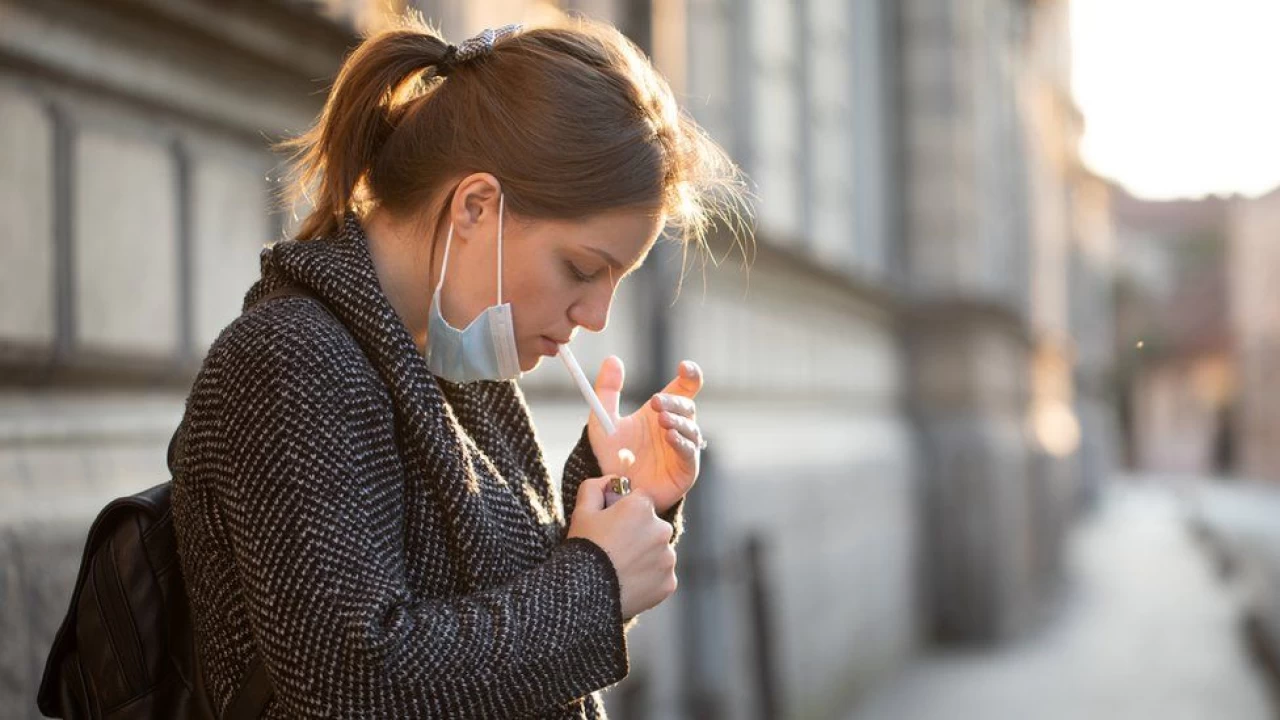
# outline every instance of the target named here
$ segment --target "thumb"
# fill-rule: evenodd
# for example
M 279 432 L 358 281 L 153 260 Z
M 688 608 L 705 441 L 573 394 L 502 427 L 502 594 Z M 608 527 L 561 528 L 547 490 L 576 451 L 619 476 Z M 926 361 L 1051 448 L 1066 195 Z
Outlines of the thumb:
M 623 362 L 616 356 L 609 356 L 602 364 L 595 383 L 595 390 L 605 410 L 609 415 L 611 419 L 617 419 L 619 414 L 620 398 L 625 378 L 625 372 Z
M 699 365 L 692 361 L 687 360 L 680 363 L 677 370 L 677 376 L 663 389 L 662 393 L 680 395 L 692 399 L 696 397 L 703 387 L 703 374 Z
M 590 513 L 598 512 L 604 509 L 606 505 L 605 488 L 608 481 L 607 477 L 586 478 L 579 486 L 575 506 L 575 513 L 583 512 Z

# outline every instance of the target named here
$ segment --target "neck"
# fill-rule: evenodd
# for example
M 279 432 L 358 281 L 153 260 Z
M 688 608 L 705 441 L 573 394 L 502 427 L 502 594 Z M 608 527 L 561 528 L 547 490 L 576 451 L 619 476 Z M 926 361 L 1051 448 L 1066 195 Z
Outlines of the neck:
M 417 346 L 419 352 L 425 352 L 428 342 L 429 311 L 431 299 L 443 259 L 443 237 L 432 237 L 434 229 L 417 221 L 399 218 L 380 208 L 376 208 L 362 221 L 369 244 L 369 249 L 381 288 Z M 434 252 L 438 245 L 441 252 Z

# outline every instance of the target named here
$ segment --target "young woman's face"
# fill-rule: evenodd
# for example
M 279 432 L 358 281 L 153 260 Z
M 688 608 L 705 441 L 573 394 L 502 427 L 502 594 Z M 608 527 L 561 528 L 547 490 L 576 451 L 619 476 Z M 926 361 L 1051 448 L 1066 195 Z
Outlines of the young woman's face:
M 664 217 L 651 211 L 628 210 L 605 213 L 580 220 L 523 220 L 506 213 L 503 231 L 503 302 L 511 303 L 521 370 L 527 372 L 537 366 L 543 356 L 555 355 L 559 344 L 568 343 L 579 326 L 596 333 L 605 329 L 614 296 L 620 282 L 641 264 L 663 228 Z M 442 297 L 442 313 L 451 326 L 463 328 L 488 307 L 497 303 L 497 223 L 483 223 L 491 232 L 474 232 L 465 249 L 454 246 L 458 260 L 451 257 Z

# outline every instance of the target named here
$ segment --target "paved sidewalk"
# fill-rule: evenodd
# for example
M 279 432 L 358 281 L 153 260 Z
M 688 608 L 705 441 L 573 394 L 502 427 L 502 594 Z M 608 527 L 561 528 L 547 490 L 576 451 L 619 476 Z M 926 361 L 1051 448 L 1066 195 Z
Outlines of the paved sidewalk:
M 1213 577 L 1207 557 L 1192 541 L 1173 489 L 1153 480 L 1135 484 L 1122 482 L 1113 487 L 1099 513 L 1077 529 L 1068 560 L 1069 585 L 1059 614 L 1040 632 L 1008 647 L 988 653 L 932 653 L 910 667 L 895 683 L 867 699 L 849 720 L 1132 720 L 1269 720 L 1275 716 L 1262 678 L 1252 666 L 1239 639 L 1237 604 L 1230 591 Z

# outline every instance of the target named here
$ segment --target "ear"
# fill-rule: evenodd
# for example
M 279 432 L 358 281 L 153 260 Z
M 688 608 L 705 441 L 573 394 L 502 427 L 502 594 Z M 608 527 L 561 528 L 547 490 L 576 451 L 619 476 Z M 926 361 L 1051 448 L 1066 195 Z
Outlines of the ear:
M 449 215 L 455 230 L 455 238 L 465 241 L 484 233 L 492 234 L 496 226 L 501 190 L 500 182 L 490 173 L 474 173 L 464 178 L 458 185 L 451 202 Z

